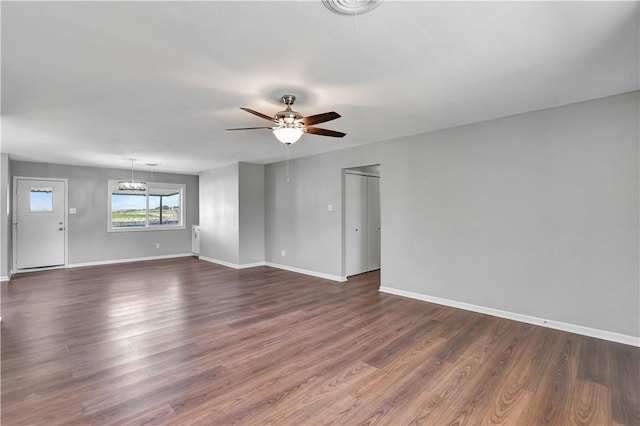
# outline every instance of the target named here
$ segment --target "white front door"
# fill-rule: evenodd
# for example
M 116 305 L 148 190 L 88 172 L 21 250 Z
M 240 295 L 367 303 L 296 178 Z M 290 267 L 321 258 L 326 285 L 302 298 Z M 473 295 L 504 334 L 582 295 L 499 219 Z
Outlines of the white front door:
M 66 182 L 58 180 L 39 180 L 16 178 L 16 195 L 15 199 L 16 207 L 16 265 L 18 269 L 65 265 L 65 227 L 65 202 Z

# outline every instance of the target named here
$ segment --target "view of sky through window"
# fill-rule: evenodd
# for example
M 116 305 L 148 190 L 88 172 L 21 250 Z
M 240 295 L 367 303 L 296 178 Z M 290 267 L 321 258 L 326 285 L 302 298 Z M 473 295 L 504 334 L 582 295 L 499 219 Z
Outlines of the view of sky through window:
M 53 195 L 52 188 L 31 188 L 30 193 L 30 212 L 53 212 Z

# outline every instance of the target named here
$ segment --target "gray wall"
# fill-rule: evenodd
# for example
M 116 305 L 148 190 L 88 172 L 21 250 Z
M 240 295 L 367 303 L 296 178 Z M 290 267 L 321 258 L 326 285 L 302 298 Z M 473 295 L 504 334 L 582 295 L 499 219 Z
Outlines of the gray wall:
M 265 169 L 264 165 L 245 163 L 239 163 L 238 177 L 239 181 L 239 243 L 240 247 L 239 254 L 239 260 L 240 264 L 245 264 L 265 262 Z
M 0 277 L 5 278 L 9 277 L 12 265 L 12 260 L 11 241 L 12 233 L 11 218 L 12 212 L 8 209 L 9 205 L 9 197 L 12 184 L 9 159 L 8 155 L 4 153 L 0 155 Z
M 639 241 L 639 123 L 638 92 L 621 95 L 424 134 L 291 161 L 291 182 L 286 182 L 283 162 L 266 166 L 266 261 L 334 275 L 343 275 L 341 168 L 381 163 L 382 286 L 632 336 L 640 336 Z M 334 204 L 334 212 L 327 211 L 327 204 Z M 280 249 L 286 249 L 287 257 L 280 257 Z
M 264 262 L 264 166 L 250 163 L 237 163 L 200 173 L 200 256 L 236 265 L 240 265 Z
M 344 276 L 343 265 L 342 209 L 343 203 L 342 189 L 343 181 L 341 169 L 381 163 L 383 144 L 371 144 L 362 146 L 294 160 L 290 162 L 290 178 L 287 183 L 285 163 L 281 162 L 267 165 L 265 172 L 265 215 L 266 231 L 265 252 L 267 262 L 273 263 L 339 277 Z M 299 143 L 314 143 L 310 136 Z M 328 210 L 329 205 L 333 205 L 333 211 Z M 280 256 L 283 249 L 286 256 Z
M 69 264 L 74 264 L 187 253 L 191 253 L 191 239 L 190 226 L 198 223 L 198 176 L 161 173 L 154 173 L 154 182 L 186 184 L 186 203 L 185 230 L 121 232 L 107 233 L 108 214 L 107 210 L 108 194 L 107 183 L 108 179 L 130 179 L 130 170 L 84 167 L 27 162 L 11 161 L 12 176 L 51 178 L 68 178 L 68 204 L 70 208 L 77 208 L 77 214 L 68 215 L 68 236 Z M 136 172 L 136 179 L 149 179 L 148 173 Z M 160 248 L 156 249 L 156 243 L 160 243 Z
M 200 255 L 206 257 L 234 264 L 239 264 L 239 198 L 238 163 L 200 173 Z

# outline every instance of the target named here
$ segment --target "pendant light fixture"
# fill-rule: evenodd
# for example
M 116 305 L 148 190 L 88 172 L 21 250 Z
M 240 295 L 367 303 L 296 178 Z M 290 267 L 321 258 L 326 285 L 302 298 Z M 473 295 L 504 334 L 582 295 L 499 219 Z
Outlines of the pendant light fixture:
M 146 182 L 138 182 L 134 181 L 134 173 L 133 164 L 136 159 L 131 159 L 131 181 L 120 181 L 118 186 L 119 190 L 124 191 L 142 191 L 140 192 L 146 191 L 147 187 Z

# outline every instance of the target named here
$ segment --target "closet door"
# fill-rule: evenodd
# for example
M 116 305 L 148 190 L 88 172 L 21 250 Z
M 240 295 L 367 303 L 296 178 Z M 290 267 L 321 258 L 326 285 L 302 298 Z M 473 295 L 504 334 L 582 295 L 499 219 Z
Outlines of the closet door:
M 366 270 L 369 271 L 375 270 L 380 268 L 381 238 L 380 202 L 380 196 L 379 185 L 380 179 L 377 177 L 367 177 L 367 236 L 367 261 Z
M 366 266 L 368 256 L 366 247 L 367 243 L 366 234 L 367 204 L 366 206 L 367 190 L 367 177 L 353 174 L 345 174 L 345 202 L 346 254 L 346 275 L 349 276 L 359 274 L 367 271 Z

